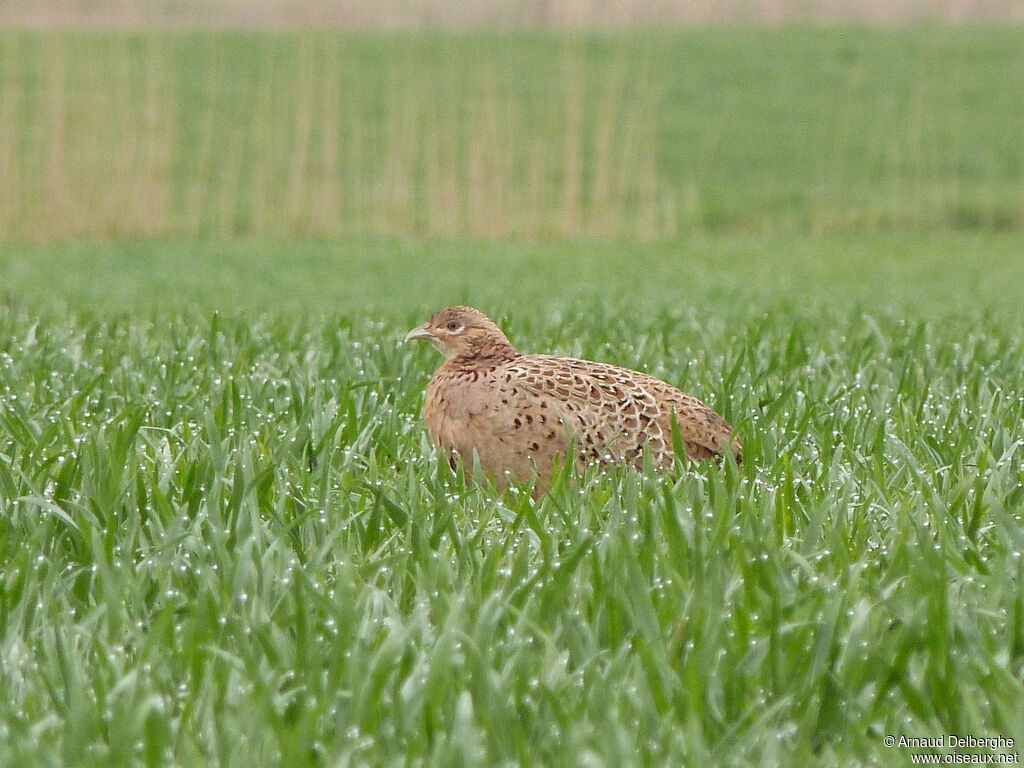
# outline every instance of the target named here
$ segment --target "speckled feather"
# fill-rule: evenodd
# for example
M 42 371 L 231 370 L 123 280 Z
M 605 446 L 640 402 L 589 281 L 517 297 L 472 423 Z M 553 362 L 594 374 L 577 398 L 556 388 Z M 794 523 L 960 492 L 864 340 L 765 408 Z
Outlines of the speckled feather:
M 687 459 L 698 460 L 720 457 L 728 447 L 741 462 L 741 446 L 728 423 L 701 401 L 650 375 L 608 364 L 555 356 L 520 354 L 488 317 L 471 308 L 453 307 L 437 313 L 430 322 L 410 333 L 410 338 L 428 338 L 449 357 L 428 383 L 424 412 L 427 428 L 435 445 L 447 455 L 453 467 L 477 459 L 482 469 L 501 486 L 510 478 L 522 484 L 536 477 L 540 492 L 549 487 L 552 468 L 573 446 L 577 463 L 619 463 L 642 467 L 645 448 L 656 465 L 665 469 L 673 465 L 671 418 L 674 412 Z

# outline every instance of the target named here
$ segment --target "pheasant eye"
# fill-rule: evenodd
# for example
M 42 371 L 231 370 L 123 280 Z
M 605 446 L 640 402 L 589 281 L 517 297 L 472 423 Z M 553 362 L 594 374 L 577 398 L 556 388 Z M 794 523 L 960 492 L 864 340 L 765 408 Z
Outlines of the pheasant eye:
M 447 324 L 447 329 L 452 332 L 457 332 L 462 329 L 462 325 L 456 321 L 452 321 Z

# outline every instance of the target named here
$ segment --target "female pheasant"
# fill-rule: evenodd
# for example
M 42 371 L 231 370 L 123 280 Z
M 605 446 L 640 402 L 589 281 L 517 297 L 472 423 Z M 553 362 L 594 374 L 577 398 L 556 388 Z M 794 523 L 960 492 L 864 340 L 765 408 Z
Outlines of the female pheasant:
M 725 420 L 699 400 L 658 379 L 640 372 L 601 363 L 547 355 L 524 355 L 517 351 L 497 325 L 477 309 L 458 306 L 441 310 L 426 323 L 410 331 L 405 340 L 427 339 L 447 358 L 428 383 L 423 414 L 433 443 L 445 453 L 454 470 L 459 460 L 471 467 L 475 455 L 483 471 L 501 488 L 511 479 L 520 484 L 536 479 L 535 493 L 543 493 L 550 485 L 553 466 L 574 447 L 577 464 L 593 462 L 629 464 L 641 468 L 645 448 L 660 468 L 673 466 L 671 419 L 674 413 L 686 455 L 690 461 L 719 457 L 730 450 L 738 463 L 742 460 L 741 443 Z

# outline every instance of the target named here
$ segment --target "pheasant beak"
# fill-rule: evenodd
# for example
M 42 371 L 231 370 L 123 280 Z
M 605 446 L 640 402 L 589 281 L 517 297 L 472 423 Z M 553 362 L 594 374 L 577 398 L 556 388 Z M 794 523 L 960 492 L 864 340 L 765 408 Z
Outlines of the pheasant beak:
M 423 339 L 435 341 L 437 337 L 428 329 L 428 323 L 425 323 L 409 331 L 405 338 L 406 342 L 417 339 Z

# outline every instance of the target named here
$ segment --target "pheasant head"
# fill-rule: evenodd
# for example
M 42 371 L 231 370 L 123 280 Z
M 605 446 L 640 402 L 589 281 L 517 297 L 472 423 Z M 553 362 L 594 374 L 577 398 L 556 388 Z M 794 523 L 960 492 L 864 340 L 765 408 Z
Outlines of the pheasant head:
M 415 328 L 408 333 L 405 340 L 422 339 L 427 340 L 447 358 L 465 362 L 489 363 L 493 361 L 502 362 L 518 357 L 518 353 L 498 326 L 480 311 L 469 307 L 455 306 L 438 311 L 428 322 Z

